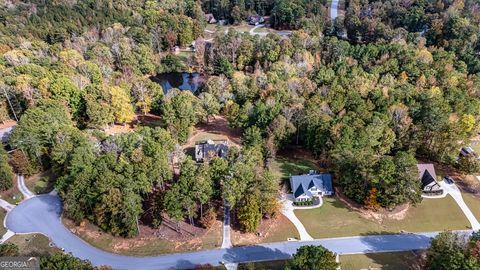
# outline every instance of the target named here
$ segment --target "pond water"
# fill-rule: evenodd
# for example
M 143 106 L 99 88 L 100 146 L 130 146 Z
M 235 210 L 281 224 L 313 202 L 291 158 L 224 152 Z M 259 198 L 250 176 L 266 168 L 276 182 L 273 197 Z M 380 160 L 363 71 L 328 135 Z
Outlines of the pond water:
M 204 84 L 206 80 L 205 75 L 200 73 L 175 72 L 170 73 L 166 73 L 158 74 L 156 76 L 152 76 L 151 80 L 161 85 L 164 91 L 164 93 L 168 93 L 172 88 L 176 88 L 182 90 L 187 90 L 192 92 L 196 94 Z

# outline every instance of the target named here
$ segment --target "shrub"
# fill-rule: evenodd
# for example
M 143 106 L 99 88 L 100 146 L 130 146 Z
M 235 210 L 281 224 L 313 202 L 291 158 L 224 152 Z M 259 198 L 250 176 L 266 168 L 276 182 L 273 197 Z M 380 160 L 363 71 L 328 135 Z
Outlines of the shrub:
M 200 220 L 200 224 L 205 228 L 208 229 L 212 227 L 215 221 L 217 216 L 215 211 L 213 208 L 209 208 L 206 213 L 202 216 Z

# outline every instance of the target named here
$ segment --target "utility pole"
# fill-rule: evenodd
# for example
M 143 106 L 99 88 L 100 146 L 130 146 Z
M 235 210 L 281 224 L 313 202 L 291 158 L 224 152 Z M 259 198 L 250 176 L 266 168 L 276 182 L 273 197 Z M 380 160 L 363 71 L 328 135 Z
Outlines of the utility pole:
M 7 93 L 6 88 L 3 86 L 2 88 L 4 92 L 4 94 L 8 102 L 14 116 L 16 121 L 18 122 L 18 119 L 15 111 L 13 107 L 9 97 Z

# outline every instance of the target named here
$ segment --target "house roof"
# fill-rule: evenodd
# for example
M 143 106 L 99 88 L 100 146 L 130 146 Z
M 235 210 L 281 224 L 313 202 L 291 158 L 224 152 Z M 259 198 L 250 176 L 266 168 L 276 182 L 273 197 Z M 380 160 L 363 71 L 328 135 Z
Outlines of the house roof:
M 436 183 L 436 175 L 435 170 L 433 164 L 417 164 L 417 167 L 419 171 L 419 179 L 421 179 L 422 183 L 422 188 L 423 188 L 434 182 Z
M 315 187 L 321 191 L 326 192 L 333 192 L 332 178 L 330 174 L 306 174 L 304 175 L 290 176 L 291 187 L 293 191 L 295 198 L 307 193 L 311 193 L 308 190 Z
M 8 139 L 8 138 L 14 127 L 6 127 L 8 128 L 0 129 L 0 138 L 3 143 L 7 143 Z
M 199 143 L 198 142 L 195 146 L 195 156 L 196 160 L 202 160 L 210 154 L 208 153 L 213 153 L 219 157 L 223 158 L 227 155 L 228 151 L 228 145 L 227 141 L 221 141 L 217 143 L 211 140 L 210 140 Z

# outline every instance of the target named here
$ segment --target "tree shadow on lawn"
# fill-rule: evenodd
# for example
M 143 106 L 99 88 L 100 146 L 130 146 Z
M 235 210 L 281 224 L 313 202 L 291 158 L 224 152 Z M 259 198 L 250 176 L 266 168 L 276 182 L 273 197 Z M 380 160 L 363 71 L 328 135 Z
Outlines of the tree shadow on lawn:
M 291 191 L 289 180 L 290 176 L 295 175 L 300 175 L 309 173 L 310 170 L 318 170 L 319 168 L 317 164 L 312 161 L 308 160 L 299 159 L 292 157 L 277 157 L 277 161 L 280 165 L 280 171 L 281 175 L 280 184 L 286 187 L 289 192 Z

